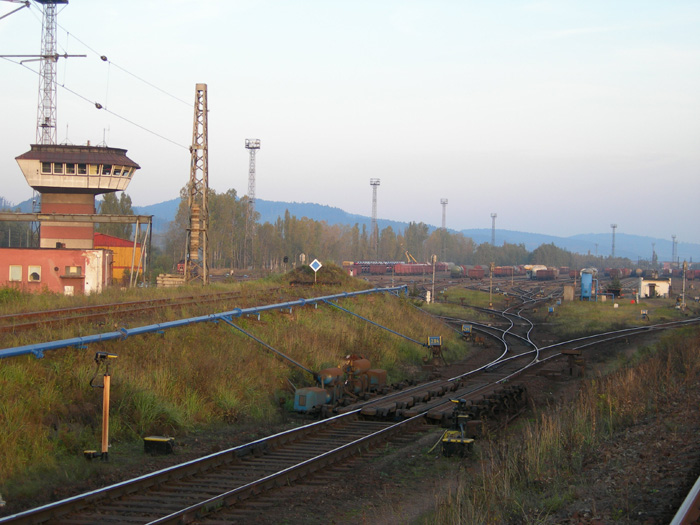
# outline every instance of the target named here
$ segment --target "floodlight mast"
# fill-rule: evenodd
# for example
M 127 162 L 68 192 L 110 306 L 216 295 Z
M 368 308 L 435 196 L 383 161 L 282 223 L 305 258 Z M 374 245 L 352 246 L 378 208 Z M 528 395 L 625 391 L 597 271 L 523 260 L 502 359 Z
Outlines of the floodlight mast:
M 371 232 L 371 239 L 373 247 L 374 247 L 375 257 L 378 257 L 378 240 L 379 232 L 378 234 L 377 215 L 377 189 L 380 184 L 380 178 L 370 178 L 370 184 L 373 188 L 372 209 Z
M 497 214 L 495 213 L 491 213 L 492 223 L 492 229 L 491 242 L 492 246 L 495 246 L 495 224 L 497 216 Z
M 440 202 L 442 206 L 442 229 L 446 231 L 446 208 L 448 203 L 448 199 L 444 198 L 440 200 Z
M 245 139 L 245 148 L 250 151 L 249 166 L 248 191 L 248 202 L 246 220 L 246 225 L 244 247 L 244 267 L 248 266 L 249 260 L 252 265 L 253 256 L 253 240 L 255 232 L 255 202 L 256 198 L 255 194 L 256 190 L 256 151 L 260 149 L 260 139 Z
M 610 225 L 612 229 L 612 249 L 611 256 L 614 260 L 615 256 L 615 233 L 618 226 L 618 225 L 614 223 Z

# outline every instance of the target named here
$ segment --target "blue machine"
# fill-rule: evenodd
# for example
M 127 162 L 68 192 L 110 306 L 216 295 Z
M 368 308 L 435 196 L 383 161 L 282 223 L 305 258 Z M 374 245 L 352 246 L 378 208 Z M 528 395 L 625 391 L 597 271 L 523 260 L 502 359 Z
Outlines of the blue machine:
M 590 301 L 593 295 L 593 272 L 589 270 L 585 269 L 581 271 L 581 300 L 588 300 Z

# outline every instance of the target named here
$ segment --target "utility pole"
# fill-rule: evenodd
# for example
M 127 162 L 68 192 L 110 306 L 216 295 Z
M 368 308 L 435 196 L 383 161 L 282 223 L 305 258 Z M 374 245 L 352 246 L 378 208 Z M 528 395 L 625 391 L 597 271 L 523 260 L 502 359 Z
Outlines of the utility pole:
M 208 253 L 208 125 L 207 84 L 196 84 L 194 111 L 192 144 L 190 148 L 191 157 L 190 176 L 188 189 L 189 226 L 187 232 L 185 267 L 184 273 L 186 282 L 198 280 L 204 285 L 209 284 Z
M 619 226 L 616 224 L 611 224 L 612 232 L 612 251 L 611 256 L 614 260 L 615 256 L 615 236 L 616 228 Z
M 491 213 L 492 223 L 492 229 L 491 242 L 492 246 L 495 246 L 495 224 L 497 216 L 497 214 L 495 213 Z
M 377 213 L 377 189 L 380 184 L 380 178 L 370 178 L 370 184 L 373 189 L 372 207 L 371 230 L 370 238 L 374 251 L 374 255 L 376 259 L 378 256 L 378 236 Z
M 244 267 L 248 267 L 249 261 L 252 265 L 253 257 L 253 241 L 255 234 L 255 183 L 256 171 L 255 167 L 256 159 L 256 151 L 260 149 L 260 139 L 246 139 L 245 146 L 250 152 L 249 159 L 248 196 L 248 202 L 246 220 L 246 225 L 244 247 Z

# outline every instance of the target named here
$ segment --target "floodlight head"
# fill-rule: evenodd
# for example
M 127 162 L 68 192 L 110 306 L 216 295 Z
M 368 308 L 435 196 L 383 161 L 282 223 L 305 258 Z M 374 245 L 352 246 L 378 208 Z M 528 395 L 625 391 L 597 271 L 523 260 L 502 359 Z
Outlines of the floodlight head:
M 246 139 L 245 142 L 245 148 L 248 149 L 260 149 L 260 139 Z

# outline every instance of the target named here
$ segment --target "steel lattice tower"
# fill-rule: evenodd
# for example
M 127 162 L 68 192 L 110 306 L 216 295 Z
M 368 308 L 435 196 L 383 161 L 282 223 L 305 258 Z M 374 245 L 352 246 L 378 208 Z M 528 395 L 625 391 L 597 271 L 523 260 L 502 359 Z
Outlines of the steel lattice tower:
M 442 229 L 446 231 L 446 208 L 448 203 L 448 199 L 444 198 L 440 200 L 440 202 L 442 206 Z
M 371 232 L 370 237 L 375 253 L 375 257 L 378 256 L 378 238 L 377 213 L 377 189 L 380 184 L 380 178 L 370 178 L 370 184 L 373 188 L 372 209 Z
M 495 224 L 497 216 L 497 214 L 495 213 L 491 213 L 492 223 L 492 229 L 491 242 L 492 246 L 495 246 Z
M 677 241 L 676 237 L 677 237 L 674 233 L 672 236 L 672 259 L 671 261 L 672 265 L 678 264 L 677 263 Z
M 246 139 L 245 144 L 245 148 L 249 150 L 249 166 L 248 189 L 248 202 L 246 220 L 244 259 L 244 267 L 247 267 L 249 260 L 252 264 L 253 254 L 253 240 L 255 232 L 255 185 L 256 169 L 255 165 L 256 157 L 256 151 L 260 149 L 260 139 Z
M 195 280 L 201 280 L 202 284 L 209 284 L 208 257 L 208 134 L 207 84 L 196 84 L 192 146 L 190 147 L 191 157 L 190 178 L 188 187 L 189 226 L 187 232 L 187 238 L 185 264 L 185 280 L 189 282 Z
M 37 118 L 36 144 L 56 144 L 57 140 L 56 135 L 57 118 L 56 101 L 57 88 L 56 83 L 56 65 L 58 58 L 56 51 L 56 30 L 57 26 L 56 9 L 56 4 L 67 4 L 69 0 L 36 0 L 43 5 L 42 39 L 41 44 L 39 96 Z
M 615 259 L 615 238 L 616 228 L 619 226 L 616 224 L 611 224 L 612 232 L 612 250 L 611 257 Z

